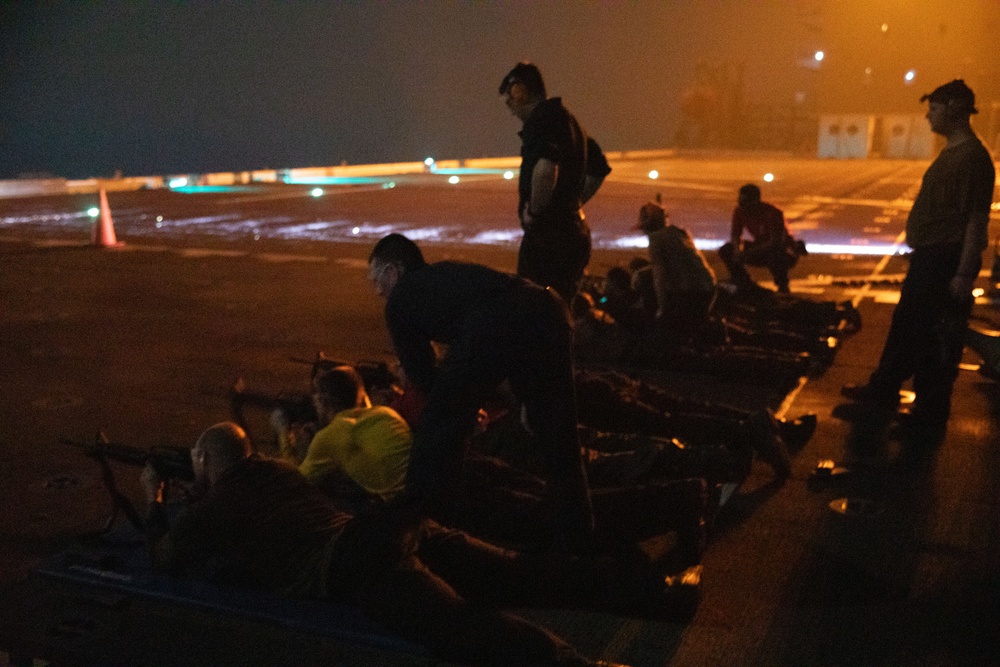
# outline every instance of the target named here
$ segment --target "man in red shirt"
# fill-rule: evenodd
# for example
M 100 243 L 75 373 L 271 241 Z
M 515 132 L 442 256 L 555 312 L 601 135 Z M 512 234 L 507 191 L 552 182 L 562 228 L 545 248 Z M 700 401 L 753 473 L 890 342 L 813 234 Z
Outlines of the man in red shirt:
M 773 205 L 761 201 L 761 192 L 758 186 L 749 183 L 740 188 L 737 207 L 733 210 L 730 242 L 719 248 L 719 254 L 738 288 L 754 284 L 744 265 L 767 267 L 770 271 L 779 292 L 789 293 L 788 271 L 797 263 L 799 255 L 807 254 L 804 244 L 793 239 L 786 225 L 782 211 Z M 742 237 L 745 229 L 750 235 L 752 240 L 744 242 Z

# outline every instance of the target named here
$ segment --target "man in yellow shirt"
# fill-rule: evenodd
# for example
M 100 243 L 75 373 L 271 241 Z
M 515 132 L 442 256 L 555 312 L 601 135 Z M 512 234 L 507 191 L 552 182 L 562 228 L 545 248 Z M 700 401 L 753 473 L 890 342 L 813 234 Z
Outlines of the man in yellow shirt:
M 344 365 L 320 373 L 314 380 L 313 403 L 323 427 L 315 434 L 299 467 L 300 472 L 323 489 L 339 498 L 357 499 L 361 504 L 352 509 L 360 509 L 376 498 L 386 502 L 402 491 L 409 461 L 412 438 L 410 427 L 397 412 L 387 406 L 372 406 L 361 377 L 353 367 Z
M 356 514 L 388 502 L 403 491 L 413 436 L 407 422 L 392 408 L 372 405 L 359 372 L 347 364 L 319 372 L 313 379 L 313 403 L 322 426 L 312 439 L 298 470 L 341 506 Z M 547 528 L 542 498 L 543 480 L 491 457 L 473 456 L 466 461 L 466 474 L 457 493 L 462 500 L 452 511 L 432 517 L 481 537 L 514 542 L 536 542 Z M 631 541 L 674 530 L 679 531 L 684 544 L 678 551 L 684 568 L 698 563 L 704 540 L 705 485 L 699 479 L 647 482 L 636 488 L 610 489 L 600 496 L 601 534 Z M 640 516 L 627 521 L 626 509 L 656 507 L 656 512 L 639 511 Z

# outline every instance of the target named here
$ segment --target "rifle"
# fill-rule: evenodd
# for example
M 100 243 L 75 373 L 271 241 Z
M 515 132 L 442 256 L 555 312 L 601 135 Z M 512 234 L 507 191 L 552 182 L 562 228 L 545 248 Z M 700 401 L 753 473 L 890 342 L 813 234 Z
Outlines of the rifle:
M 362 378 L 366 390 L 370 393 L 380 390 L 385 390 L 399 384 L 400 380 L 390 369 L 386 362 L 370 360 L 362 360 L 351 362 L 329 358 L 320 352 L 314 360 L 309 360 L 293 357 L 289 359 L 293 362 L 312 366 L 311 377 L 315 377 L 319 372 L 346 365 L 354 368 Z
M 114 461 L 137 467 L 143 467 L 149 463 L 161 479 L 168 480 L 194 481 L 194 473 L 190 452 L 190 448 L 178 446 L 157 446 L 147 449 L 121 443 L 109 442 L 100 432 L 92 445 L 68 439 L 61 439 L 62 443 L 77 448 L 85 455 L 98 461 L 107 460 Z
M 151 465 L 158 475 L 165 480 L 194 481 L 194 472 L 189 448 L 174 446 L 154 446 L 149 450 L 125 444 L 109 442 L 103 432 L 98 432 L 93 444 L 62 438 L 60 442 L 80 450 L 84 455 L 97 461 L 101 468 L 103 482 L 112 499 L 113 505 L 112 510 L 101 532 L 105 532 L 111 528 L 119 511 L 123 513 L 132 525 L 142 533 L 144 522 L 128 498 L 118 489 L 110 461 L 115 461 L 137 467 Z
M 279 409 L 284 412 L 290 423 L 316 422 L 318 418 L 310 394 L 303 392 L 282 392 L 275 394 L 247 390 L 242 376 L 234 385 L 230 394 L 230 407 L 234 420 L 249 433 L 249 427 L 244 408 L 249 407 L 270 412 Z M 325 357 L 321 351 L 313 360 L 291 357 L 292 362 L 311 366 L 310 380 L 320 372 L 344 365 L 351 365 L 359 372 L 368 393 L 390 389 L 399 384 L 399 378 L 393 373 L 385 362 L 364 360 L 353 363 Z

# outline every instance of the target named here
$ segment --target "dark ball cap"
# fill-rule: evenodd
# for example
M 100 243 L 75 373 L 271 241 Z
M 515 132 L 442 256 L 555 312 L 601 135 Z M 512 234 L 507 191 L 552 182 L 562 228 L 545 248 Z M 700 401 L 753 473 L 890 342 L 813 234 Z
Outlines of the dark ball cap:
M 663 206 L 655 202 L 648 202 L 640 208 L 639 222 L 633 229 L 644 231 L 654 231 L 666 225 L 666 221 L 668 216 Z
M 516 83 L 522 83 L 530 92 L 544 97 L 546 93 L 545 87 L 541 73 L 538 67 L 532 63 L 528 62 L 521 62 L 516 65 L 510 71 L 503 79 L 499 87 L 499 94 L 506 94 L 511 86 Z
M 975 106 L 975 94 L 965 83 L 963 79 L 956 79 L 935 89 L 933 92 L 923 95 L 920 99 L 921 102 L 927 101 L 935 103 L 947 104 L 954 101 L 956 105 L 962 107 L 971 114 L 979 113 Z

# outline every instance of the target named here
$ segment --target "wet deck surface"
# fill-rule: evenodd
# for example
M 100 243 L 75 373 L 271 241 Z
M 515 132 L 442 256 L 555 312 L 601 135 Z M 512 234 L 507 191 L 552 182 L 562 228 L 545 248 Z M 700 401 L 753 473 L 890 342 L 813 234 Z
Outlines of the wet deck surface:
M 792 289 L 817 299 L 857 299 L 865 326 L 845 342 L 829 370 L 797 388 L 783 405 L 744 378 L 718 384 L 677 377 L 677 383 L 725 400 L 772 404 L 792 415 L 817 412 L 820 426 L 809 444 L 793 454 L 793 475 L 784 485 L 772 486 L 770 472 L 762 465 L 723 509 L 706 555 L 704 602 L 689 626 L 569 610 L 527 611 L 578 646 L 586 655 L 638 665 L 994 665 L 1000 628 L 1000 473 L 997 383 L 963 370 L 955 389 L 953 417 L 944 443 L 935 450 L 912 453 L 894 441 L 852 431 L 851 424 L 834 416 L 842 383 L 863 381 L 876 362 L 892 309 L 893 281 L 868 289 L 850 280 L 870 273 L 875 259 L 808 256 L 796 270 Z M 100 527 L 109 509 L 96 465 L 58 442 L 61 437 L 88 438 L 101 428 L 113 439 L 143 446 L 192 443 L 204 426 L 229 417 L 228 388 L 241 375 L 254 386 L 274 391 L 302 387 L 305 367 L 288 359 L 311 357 L 318 349 L 345 358 L 388 358 L 391 353 L 376 300 L 364 277 L 368 244 L 269 239 L 263 244 L 232 244 L 209 236 L 162 240 L 128 236 L 122 249 L 99 250 L 68 237 L 40 240 L 22 232 L 0 236 L 0 359 L 4 380 L 0 385 L 0 468 L 0 580 L 7 587 L 22 579 L 38 560 L 62 548 L 82 532 Z M 338 646 L 303 649 L 309 638 L 248 626 L 247 656 L 263 640 L 297 646 L 302 662 L 327 660 L 344 664 L 423 664 Z M 137 605 L 129 612 L 170 619 L 147 637 L 152 651 L 199 628 L 235 625 L 227 621 Z M 428 247 L 428 259 L 463 258 L 511 269 L 515 260 L 509 248 L 442 244 Z M 810 479 L 818 461 L 831 458 L 851 472 L 818 485 Z M 602 250 L 593 259 L 595 273 L 626 259 L 634 252 Z M 136 498 L 140 495 L 133 470 L 119 470 L 122 487 Z M 980 304 L 975 314 L 994 325 L 999 321 L 993 306 Z M 885 276 L 901 275 L 906 266 L 896 258 L 880 269 Z M 851 498 L 858 513 L 836 513 L 830 503 Z

